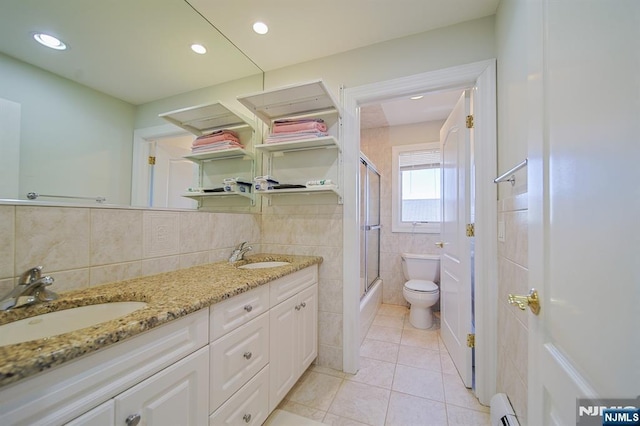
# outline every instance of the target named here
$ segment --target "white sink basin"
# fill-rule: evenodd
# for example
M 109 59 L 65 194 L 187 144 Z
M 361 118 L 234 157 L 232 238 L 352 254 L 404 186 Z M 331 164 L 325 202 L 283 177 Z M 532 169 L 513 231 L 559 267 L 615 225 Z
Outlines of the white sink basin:
M 239 266 L 239 269 L 257 269 L 277 267 L 282 266 L 289 265 L 290 263 L 291 262 L 279 261 L 267 261 L 265 262 L 260 262 L 250 263 L 245 265 Z
M 113 302 L 77 307 L 39 315 L 8 323 L 0 326 L 0 346 L 14 344 L 58 335 L 77 330 L 124 316 L 146 306 L 146 302 Z

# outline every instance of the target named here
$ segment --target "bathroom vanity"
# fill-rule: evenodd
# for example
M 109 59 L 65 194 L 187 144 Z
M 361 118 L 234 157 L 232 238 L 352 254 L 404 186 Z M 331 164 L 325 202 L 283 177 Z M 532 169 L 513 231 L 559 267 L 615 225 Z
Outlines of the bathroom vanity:
M 0 356 L 5 361 L 0 369 L 0 425 L 50 425 L 59 424 L 82 425 L 201 425 L 262 424 L 317 356 L 318 272 L 319 257 L 255 255 L 248 261 L 286 261 L 286 266 L 251 269 L 237 268 L 247 261 L 233 265 L 223 262 L 103 286 L 62 295 L 62 304 L 82 303 L 82 295 L 92 301 L 114 298 L 144 300 L 147 307 L 115 320 L 63 335 L 1 347 Z

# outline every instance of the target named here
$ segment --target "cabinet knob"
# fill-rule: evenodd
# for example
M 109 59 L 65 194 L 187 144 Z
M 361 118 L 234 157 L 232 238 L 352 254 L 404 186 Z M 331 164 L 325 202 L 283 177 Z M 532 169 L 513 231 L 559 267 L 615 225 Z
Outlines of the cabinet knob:
M 243 354 L 244 358 L 246 358 L 248 360 L 252 357 L 252 353 L 249 351 L 248 351 Z
M 252 417 L 251 414 L 246 414 L 243 416 L 243 420 L 247 423 L 249 423 L 250 422 Z
M 306 302 L 303 302 L 299 305 L 303 308 L 307 307 L 306 306 Z
M 126 419 L 125 422 L 127 426 L 137 426 L 139 423 L 141 419 L 141 416 L 138 414 L 131 414 L 133 415 L 129 415 Z
M 301 305 L 296 305 L 295 308 L 295 310 L 299 311 L 301 309 Z
M 244 308 L 245 311 L 250 312 L 251 312 L 253 308 L 252 309 L 252 305 L 245 305 Z

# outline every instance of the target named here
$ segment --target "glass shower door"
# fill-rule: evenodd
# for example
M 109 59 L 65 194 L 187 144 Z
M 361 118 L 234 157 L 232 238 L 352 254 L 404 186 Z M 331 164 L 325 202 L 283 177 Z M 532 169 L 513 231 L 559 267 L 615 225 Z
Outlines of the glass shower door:
M 380 176 L 373 166 L 361 157 L 360 180 L 360 197 L 361 249 L 361 295 L 364 296 L 372 285 L 379 277 L 380 249 Z

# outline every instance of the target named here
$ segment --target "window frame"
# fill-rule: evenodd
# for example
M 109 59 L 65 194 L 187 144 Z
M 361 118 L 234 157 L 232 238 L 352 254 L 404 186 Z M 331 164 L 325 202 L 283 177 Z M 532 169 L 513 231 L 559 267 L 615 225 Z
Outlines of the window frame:
M 441 151 L 440 142 L 432 142 L 428 143 L 424 143 L 404 145 L 392 145 L 392 232 L 397 233 L 414 233 L 437 234 L 441 233 L 441 222 L 419 223 L 405 223 L 401 221 L 401 213 L 402 193 L 399 162 L 400 155 L 409 152 L 429 150 L 437 149 Z

